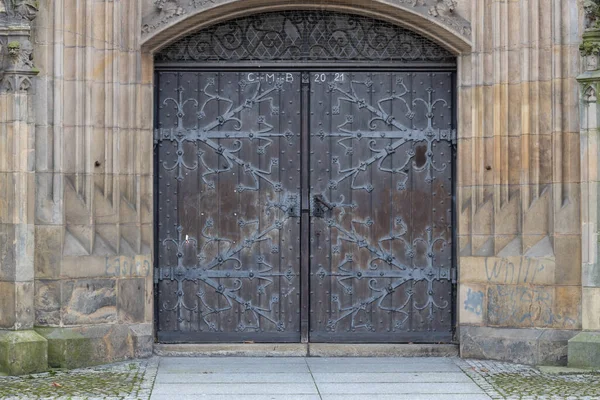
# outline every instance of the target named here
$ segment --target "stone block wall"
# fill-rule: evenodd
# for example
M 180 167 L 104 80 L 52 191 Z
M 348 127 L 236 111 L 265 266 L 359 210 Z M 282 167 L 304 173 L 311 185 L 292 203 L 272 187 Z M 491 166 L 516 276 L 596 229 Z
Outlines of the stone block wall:
M 35 48 L 34 56 L 39 70 L 35 107 L 36 115 L 36 177 L 35 234 L 37 239 L 35 253 L 35 325 L 39 328 L 61 328 L 38 330 L 48 339 L 50 347 L 57 346 L 67 352 L 51 352 L 50 364 L 74 366 L 69 362 L 78 346 L 63 346 L 65 338 L 87 339 L 93 350 L 87 363 L 102 362 L 151 353 L 153 310 L 152 252 L 153 243 L 152 194 L 153 188 L 152 90 L 150 77 L 141 74 L 140 31 L 140 3 L 130 1 L 92 1 L 59 0 L 41 2 L 40 14 L 34 28 Z
M 0 329 L 21 330 L 33 328 L 34 319 L 33 293 L 34 289 L 34 212 L 33 208 L 35 191 L 34 174 L 34 121 L 30 118 L 33 98 L 30 92 L 17 90 L 16 92 L 3 87 L 0 91 L 0 155 L 0 191 L 3 195 L 0 199 L 0 294 Z
M 523 345 L 531 334 L 536 347 L 540 342 L 539 329 L 554 329 L 560 344 L 550 357 L 531 355 L 529 362 L 566 363 L 566 340 L 582 328 L 581 245 L 581 206 L 579 123 L 579 87 L 576 78 L 580 70 L 579 44 L 581 39 L 583 17 L 577 1 L 472 1 L 471 20 L 473 26 L 472 53 L 460 56 L 457 213 L 458 213 L 459 290 L 458 305 L 463 355 L 512 359 L 514 354 L 497 345 L 498 337 L 504 337 L 514 346 Z M 497 328 L 495 338 L 487 339 L 484 327 Z
M 600 296 L 599 239 L 598 230 L 599 226 L 598 201 L 598 175 L 600 168 L 598 160 L 599 147 L 598 138 L 598 116 L 600 112 L 598 105 L 598 95 L 600 76 L 597 53 L 589 53 L 586 58 L 586 67 L 587 71 L 580 76 L 582 87 L 581 113 L 582 117 L 581 136 L 582 186 L 582 220 L 583 240 L 584 244 L 582 258 L 583 263 L 582 276 L 583 295 L 582 299 L 584 311 L 582 317 L 582 326 L 583 330 L 600 331 Z M 600 33 L 590 40 L 596 43 L 600 43 Z

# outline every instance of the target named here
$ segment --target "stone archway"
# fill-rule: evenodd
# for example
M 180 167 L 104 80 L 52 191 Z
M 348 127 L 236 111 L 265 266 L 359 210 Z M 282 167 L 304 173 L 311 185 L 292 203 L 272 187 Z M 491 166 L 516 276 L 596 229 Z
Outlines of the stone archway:
M 338 0 L 324 2 L 312 0 L 296 1 L 245 0 L 195 0 L 190 2 L 173 0 L 156 0 L 152 2 L 147 1 L 143 10 L 142 33 L 142 48 L 151 53 L 190 32 L 220 22 L 262 12 L 275 11 L 308 9 L 336 11 L 366 16 L 403 26 L 435 41 L 443 45 L 456 54 L 469 53 L 471 49 L 471 25 L 459 12 L 459 4 L 452 1 L 450 7 L 443 2 L 426 0 L 374 0 L 370 1 Z

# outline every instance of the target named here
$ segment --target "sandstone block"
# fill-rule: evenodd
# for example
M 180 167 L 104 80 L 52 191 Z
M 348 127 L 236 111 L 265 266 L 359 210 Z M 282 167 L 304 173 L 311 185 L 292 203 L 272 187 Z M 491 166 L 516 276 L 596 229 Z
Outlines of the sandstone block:
M 60 310 L 61 306 L 60 287 L 60 281 L 35 280 L 35 325 L 39 326 L 60 325 Z
M 460 286 L 458 303 L 459 317 L 459 324 L 465 324 L 482 325 L 485 319 L 486 301 L 486 297 L 485 295 L 486 289 L 484 285 L 468 283 L 461 283 Z
M 546 329 L 522 329 L 460 326 L 460 351 L 461 357 L 470 358 L 499 360 L 534 365 L 538 364 L 549 365 L 566 365 L 567 359 L 567 344 L 569 339 L 576 335 L 578 331 Z
M 596 330 L 600 331 L 600 288 L 596 288 L 584 287 L 582 295 L 582 322 L 584 330 Z
M 48 366 L 54 368 L 76 368 L 88 366 L 94 364 L 93 353 L 93 348 L 91 344 L 91 339 L 74 330 L 61 328 L 36 328 L 36 332 L 47 340 L 48 352 Z
M 10 329 L 14 327 L 16 321 L 15 316 L 15 297 L 16 295 L 15 290 L 15 286 L 14 282 L 4 282 L 0 281 L 0 328 L 6 328 Z
M 0 371 L 13 375 L 21 375 L 46 371 L 48 366 L 47 359 L 47 340 L 32 330 L 25 331 L 0 331 Z
M 63 282 L 62 291 L 62 296 L 63 302 L 62 307 L 63 323 L 67 325 L 90 324 L 95 324 L 113 322 L 117 321 L 116 300 L 116 286 L 114 280 L 103 279 L 93 280 L 95 279 L 81 280 Z
M 146 300 L 145 302 L 146 295 L 145 280 L 142 278 L 137 278 L 135 279 L 120 279 L 118 282 L 118 298 L 117 300 L 119 321 L 131 323 L 144 322 Z
M 569 367 L 578 368 L 600 368 L 600 332 L 582 332 L 568 341 L 568 363 Z

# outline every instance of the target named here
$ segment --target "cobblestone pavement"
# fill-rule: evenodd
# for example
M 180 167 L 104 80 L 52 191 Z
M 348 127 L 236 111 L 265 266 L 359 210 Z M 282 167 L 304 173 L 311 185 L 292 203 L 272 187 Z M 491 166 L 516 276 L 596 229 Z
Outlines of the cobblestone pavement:
M 65 371 L 59 370 L 46 373 L 29 375 L 20 377 L 10 377 L 0 376 L 0 399 L 53 399 L 86 400 L 105 399 L 109 400 L 116 399 L 132 400 L 136 399 L 146 399 L 150 397 L 157 371 L 159 357 L 154 357 L 150 359 L 131 361 L 113 364 L 106 366 Z
M 188 388 L 203 390 L 213 388 L 221 391 L 234 390 L 228 395 L 205 394 L 200 398 L 239 399 L 353 399 L 368 396 L 369 400 L 388 399 L 494 399 L 585 400 L 600 399 L 600 373 L 565 369 L 539 368 L 502 362 L 456 359 L 401 359 L 387 358 L 366 360 L 358 358 L 336 359 L 250 359 L 234 360 L 230 358 L 214 359 L 166 359 L 161 367 L 165 371 L 157 378 L 160 358 L 154 357 L 150 359 L 125 362 L 105 366 L 67 371 L 57 371 L 20 377 L 0 377 L 0 399 L 89 399 L 150 399 L 156 379 L 157 386 L 153 398 L 197 398 L 201 393 L 185 393 Z M 296 398 L 293 393 L 261 395 L 248 393 L 248 384 L 256 379 L 265 380 L 260 385 L 265 388 L 272 386 L 287 392 L 295 385 L 299 387 L 304 381 L 297 377 L 307 378 L 305 383 L 314 384 L 317 389 L 314 394 L 305 393 Z M 366 374 L 373 385 L 368 394 L 355 392 L 366 389 L 367 382 L 356 385 Z M 469 382 L 474 382 L 485 394 L 466 389 Z M 243 367 L 246 363 L 257 374 L 249 376 Z M 303 363 L 307 365 L 309 377 L 302 376 Z M 357 388 L 351 387 L 353 395 L 344 392 L 353 382 Z M 227 371 L 232 361 L 236 371 Z M 161 395 L 166 383 L 168 392 Z M 399 391 L 387 392 L 384 387 Z M 185 373 L 178 372 L 179 364 Z M 239 381 L 235 376 L 247 378 Z M 285 373 L 280 375 L 276 373 L 281 370 Z M 287 378 L 276 384 L 281 378 Z
M 515 399 L 558 400 L 600 399 L 600 371 L 593 371 L 571 370 L 567 368 L 537 368 L 529 366 L 501 362 L 457 359 L 457 364 L 467 375 L 493 399 L 506 399 L 511 400 Z

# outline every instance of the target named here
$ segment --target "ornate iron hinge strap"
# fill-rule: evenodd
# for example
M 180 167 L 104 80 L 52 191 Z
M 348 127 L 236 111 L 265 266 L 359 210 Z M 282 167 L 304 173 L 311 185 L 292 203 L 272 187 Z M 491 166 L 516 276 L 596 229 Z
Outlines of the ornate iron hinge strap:
M 258 116 L 256 123 L 259 129 L 251 129 L 243 130 L 240 113 L 253 108 L 262 103 L 268 104 L 271 115 L 279 115 L 279 107 L 275 105 L 272 95 L 276 92 L 281 92 L 283 88 L 283 79 L 277 79 L 272 87 L 262 90 L 264 85 L 260 80 L 249 82 L 242 80 L 238 84 L 243 88 L 250 85 L 255 87 L 252 95 L 236 105 L 231 99 L 210 91 L 216 84 L 215 78 L 209 78 L 203 92 L 207 98 L 201 105 L 195 98 L 184 99 L 183 95 L 185 91 L 184 87 L 177 88 L 178 98 L 166 98 L 163 102 L 163 107 L 173 103 L 177 119 L 176 128 L 159 128 L 155 130 L 155 140 L 159 142 L 169 141 L 175 144 L 177 158 L 173 164 L 163 161 L 162 166 L 169 171 L 177 169 L 177 179 L 183 181 L 185 170 L 196 171 L 201 164 L 204 168 L 202 179 L 209 189 L 215 189 L 214 181 L 209 177 L 233 170 L 234 166 L 242 167 L 245 174 L 251 176 L 254 186 L 241 185 L 236 189 L 240 192 L 247 190 L 256 191 L 258 187 L 259 179 L 269 184 L 277 191 L 282 191 L 282 184 L 271 179 L 273 168 L 278 166 L 278 158 L 272 158 L 268 169 L 260 169 L 237 155 L 242 149 L 244 139 L 253 142 L 257 142 L 256 150 L 258 154 L 265 154 L 267 148 L 272 145 L 275 138 L 284 138 L 290 143 L 297 134 L 288 129 L 282 133 L 275 132 L 265 116 Z M 187 129 L 182 126 L 186 114 L 186 107 L 195 106 L 198 125 L 205 119 L 207 106 L 213 102 L 225 104 L 227 109 L 213 121 L 203 126 Z M 185 142 L 202 144 L 206 146 L 206 150 L 199 148 L 193 162 L 186 161 Z M 210 166 L 204 157 L 208 149 L 226 160 L 226 167 Z M 220 143 L 219 139 L 234 139 L 234 147 L 227 147 Z M 228 123 L 234 123 L 233 130 L 219 130 Z
M 434 88 L 427 88 L 428 99 L 416 98 L 410 103 L 404 98 L 409 92 L 402 78 L 398 78 L 395 84 L 401 88 L 400 92 L 394 95 L 385 97 L 377 101 L 376 105 L 370 104 L 358 95 L 354 85 L 363 85 L 368 88 L 374 84 L 370 79 L 362 81 L 351 80 L 349 91 L 342 90 L 335 82 L 328 82 L 328 91 L 337 93 L 341 95 L 337 100 L 337 105 L 333 106 L 332 111 L 334 115 L 339 114 L 343 102 L 354 104 L 360 110 L 364 109 L 372 115 L 368 123 L 370 130 L 351 130 L 347 128 L 354 122 L 354 115 L 347 115 L 345 122 L 337 126 L 338 132 L 327 133 L 322 129 L 315 135 L 321 140 L 328 138 L 341 138 L 336 142 L 344 148 L 346 156 L 353 154 L 353 145 L 346 145 L 347 141 L 368 141 L 368 146 L 373 155 L 365 160 L 360 160 L 358 164 L 350 168 L 341 169 L 339 157 L 334 157 L 332 162 L 338 166 L 337 178 L 330 180 L 329 189 L 336 189 L 342 181 L 351 178 L 353 190 L 365 190 L 372 193 L 374 186 L 370 183 L 358 187 L 355 183 L 358 176 L 372 165 L 377 165 L 378 170 L 394 174 L 401 174 L 405 175 L 405 180 L 398 182 L 397 190 L 405 190 L 408 177 L 408 168 L 416 153 L 411 149 L 406 153 L 407 157 L 404 164 L 393 169 L 387 168 L 383 166 L 384 161 L 406 143 L 411 142 L 425 142 L 427 146 L 425 163 L 421 166 L 417 166 L 413 163 L 412 168 L 416 171 L 427 171 L 426 181 L 430 182 L 434 179 L 432 171 L 441 172 L 447 168 L 448 164 L 436 165 L 434 159 L 433 143 L 441 141 L 452 141 L 456 136 L 456 130 L 434 128 L 433 124 L 434 116 L 433 111 L 436 105 L 450 106 L 446 100 L 433 98 Z M 424 106 L 428 126 L 418 129 L 412 129 L 399 122 L 394 115 L 388 114 L 384 109 L 384 104 L 396 100 L 406 107 L 406 116 L 410 121 L 415 117 L 417 105 Z M 375 139 L 390 139 L 396 140 L 382 148 L 376 148 Z M 383 131 L 377 130 L 376 121 L 384 122 L 388 127 L 397 129 Z

